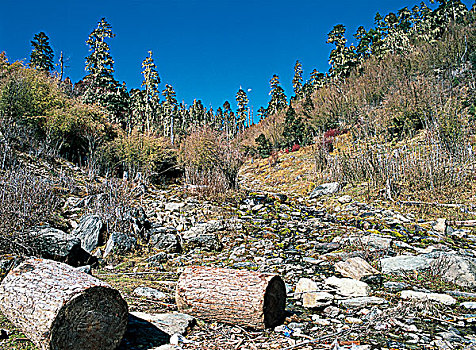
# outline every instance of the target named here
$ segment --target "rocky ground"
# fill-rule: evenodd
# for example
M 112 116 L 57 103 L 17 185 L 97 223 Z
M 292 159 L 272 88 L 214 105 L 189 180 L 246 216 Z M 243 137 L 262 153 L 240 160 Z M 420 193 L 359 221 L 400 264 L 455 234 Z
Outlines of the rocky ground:
M 128 302 L 131 313 L 130 325 L 121 349 L 417 349 L 476 349 L 476 233 L 469 227 L 460 227 L 444 218 L 421 219 L 403 207 L 398 210 L 381 202 L 365 203 L 346 193 L 351 193 L 337 183 L 315 188 L 310 194 L 294 196 L 263 190 L 247 176 L 241 177 L 242 185 L 248 189 L 247 193 L 219 204 L 203 200 L 179 187 L 164 189 L 140 187 L 135 196 L 136 209 L 128 214 L 133 228 L 130 233 L 107 233 L 102 216 L 84 212 L 85 201 L 94 201 L 98 197 L 70 196 L 64 207 L 64 216 L 71 226 L 69 248 L 79 243 L 89 259 L 99 258 L 99 268 L 92 268 L 92 274 L 118 288 Z M 182 270 L 189 265 L 203 265 L 277 273 L 285 280 L 287 291 L 287 317 L 284 325 L 263 331 L 244 328 L 240 326 L 206 322 L 177 312 L 174 298 L 175 284 Z M 0 336 L 0 347 L 7 349 L 35 348 L 0 315 L 0 328 L 6 329 Z M 43 228 L 48 237 L 55 237 L 54 229 Z

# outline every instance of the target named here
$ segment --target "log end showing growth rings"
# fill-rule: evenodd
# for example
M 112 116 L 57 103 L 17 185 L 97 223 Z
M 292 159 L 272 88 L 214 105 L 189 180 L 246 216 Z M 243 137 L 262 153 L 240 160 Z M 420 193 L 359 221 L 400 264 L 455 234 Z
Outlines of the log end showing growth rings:
M 119 345 L 126 330 L 127 324 L 127 316 L 128 310 L 127 305 L 118 291 L 111 288 L 101 287 L 94 287 L 88 289 L 71 300 L 61 308 L 52 326 L 50 345 L 52 350 L 91 350 L 108 349 L 113 350 Z

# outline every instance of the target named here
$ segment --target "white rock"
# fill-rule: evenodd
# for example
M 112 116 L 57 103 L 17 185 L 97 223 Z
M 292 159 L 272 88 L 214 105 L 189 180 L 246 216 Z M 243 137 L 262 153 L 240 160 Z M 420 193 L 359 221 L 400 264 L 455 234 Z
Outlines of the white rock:
M 303 307 L 309 308 L 313 308 L 320 307 L 328 305 L 330 301 L 334 298 L 332 294 L 326 292 L 322 292 L 318 291 L 318 286 L 313 280 L 305 278 L 301 278 L 298 282 L 296 286 L 295 293 L 295 297 L 302 298 Z
M 369 276 L 378 275 L 379 271 L 372 267 L 368 262 L 363 259 L 359 257 L 354 257 L 342 262 L 343 261 L 339 262 L 334 265 L 336 271 L 341 272 L 342 276 L 352 278 L 358 280 L 365 276 Z
M 388 304 L 387 300 L 377 297 L 372 296 L 368 297 L 359 297 L 342 300 L 338 303 L 343 306 L 346 307 L 365 307 L 371 305 L 377 305 Z
M 167 297 L 164 293 L 153 288 L 147 287 L 137 287 L 133 292 L 134 296 L 135 295 L 157 300 L 162 300 L 166 298 Z
M 432 229 L 437 232 L 441 234 L 445 234 L 447 229 L 447 223 L 445 218 L 438 218 L 434 223 L 432 226 Z
M 476 302 L 462 302 L 464 303 L 459 304 L 463 307 L 467 309 L 476 309 Z
M 350 203 L 352 201 L 352 197 L 349 195 L 344 195 L 338 198 L 339 203 L 343 204 Z
M 363 282 L 348 278 L 338 278 L 333 276 L 325 279 L 325 284 L 336 288 L 339 294 L 343 296 L 350 296 L 354 297 L 363 296 L 368 296 L 370 288 L 369 288 L 368 284 Z
M 403 299 L 424 300 L 428 300 L 437 302 L 441 303 L 445 305 L 453 305 L 456 303 L 456 299 L 446 294 L 430 293 L 419 292 L 410 290 L 405 290 L 401 292 L 401 298 Z

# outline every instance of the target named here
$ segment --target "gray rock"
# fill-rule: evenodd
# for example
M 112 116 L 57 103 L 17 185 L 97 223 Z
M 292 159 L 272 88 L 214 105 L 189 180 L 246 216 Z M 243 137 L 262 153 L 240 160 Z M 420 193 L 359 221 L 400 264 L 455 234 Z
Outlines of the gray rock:
M 162 331 L 171 336 L 174 334 L 178 334 L 185 335 L 188 329 L 192 327 L 195 322 L 195 318 L 187 314 L 179 313 L 150 314 L 141 312 L 130 312 L 134 316 L 149 322 L 154 325 Z
M 383 284 L 384 289 L 390 292 L 394 292 L 393 293 L 399 292 L 409 287 L 410 286 L 406 283 L 402 282 L 392 282 L 388 281 Z
M 312 199 L 320 197 L 320 196 L 333 194 L 339 191 L 341 187 L 340 183 L 336 182 L 331 182 L 333 183 L 328 183 L 322 184 L 316 187 L 310 194 L 309 198 Z
M 430 266 L 433 273 L 440 276 L 444 280 L 455 284 L 459 286 L 472 288 L 476 288 L 476 260 L 473 258 L 448 254 L 450 255 L 442 255 L 433 261 Z
M 339 304 L 345 307 L 352 307 L 359 308 L 366 307 L 372 305 L 379 305 L 388 304 L 388 301 L 382 298 L 371 296 L 367 297 L 359 297 L 342 300 L 339 301 Z
M 210 221 L 210 222 L 198 224 L 187 231 L 183 232 L 183 236 L 182 236 L 184 248 L 189 249 L 197 248 L 201 248 L 205 250 L 213 251 L 217 251 L 222 250 L 223 246 L 220 241 L 216 232 L 224 229 L 223 225 L 218 221 Z
M 37 228 L 30 231 L 28 236 L 32 239 L 28 243 L 41 257 L 65 263 L 75 267 L 86 265 L 97 265 L 97 258 L 93 257 L 90 253 L 84 250 L 81 246 L 81 241 L 77 238 L 60 230 L 49 227 L 45 227 L 43 228 Z
M 368 296 L 370 289 L 367 283 L 366 283 L 348 278 L 338 278 L 333 276 L 325 279 L 325 284 L 336 288 L 339 294 L 343 296 L 353 297 L 364 296 Z
M 403 290 L 400 295 L 402 299 L 423 300 L 421 301 L 428 300 L 438 302 L 447 305 L 453 305 L 456 303 L 456 299 L 446 294 L 431 293 L 427 293 L 410 290 Z
M 80 271 L 87 274 L 91 274 L 91 266 L 89 265 L 84 265 L 86 266 L 81 266 L 76 268 L 76 270 Z
M 160 300 L 167 298 L 166 294 L 160 291 L 153 288 L 147 287 L 136 287 L 138 288 L 134 289 L 133 294 L 137 296 L 149 298 L 149 299 Z
M 72 235 L 80 239 L 82 248 L 90 253 L 101 243 L 101 232 L 103 227 L 103 223 L 100 217 L 96 215 L 84 215 L 81 219 L 78 226 L 72 231 Z
M 113 232 L 110 236 L 107 242 L 103 255 L 104 258 L 113 252 L 120 253 L 126 253 L 132 251 L 137 245 L 137 239 L 125 233 L 121 232 Z
M 184 206 L 185 208 L 185 203 L 181 202 L 178 203 L 172 202 L 165 204 L 165 211 L 175 212 L 179 212 Z
M 154 248 L 165 251 L 169 253 L 175 253 L 180 252 L 181 249 L 180 238 L 177 233 L 177 232 L 174 228 L 170 228 L 153 226 L 150 232 L 150 244 L 154 246 Z
M 401 255 L 396 257 L 384 258 L 380 260 L 381 269 L 382 273 L 387 274 L 391 274 L 408 271 L 422 271 L 430 268 L 430 263 L 434 260 L 424 256 Z
M 339 262 L 334 265 L 336 271 L 340 272 L 342 276 L 352 278 L 360 281 L 362 277 L 367 276 L 371 276 L 378 275 L 381 273 L 371 266 L 368 262 L 363 259 L 359 257 L 354 257 L 342 262 L 343 261 Z

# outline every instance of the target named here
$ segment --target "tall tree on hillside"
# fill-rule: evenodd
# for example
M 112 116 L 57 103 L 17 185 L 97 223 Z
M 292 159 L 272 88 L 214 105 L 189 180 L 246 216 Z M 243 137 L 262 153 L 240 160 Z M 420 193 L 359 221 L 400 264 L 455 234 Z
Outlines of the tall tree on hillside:
M 169 119 L 169 136 L 172 144 L 174 144 L 174 137 L 175 133 L 174 129 L 176 128 L 175 123 L 177 107 L 178 103 L 176 98 L 176 94 L 172 86 L 166 83 L 165 89 L 162 91 L 162 95 L 166 98 L 163 104 L 165 114 L 165 118 Z
M 237 113 L 237 128 L 241 131 L 243 131 L 245 127 L 245 123 L 247 118 L 247 106 L 249 101 L 246 92 L 240 87 L 236 95 L 236 100 L 238 108 Z M 235 132 L 237 131 L 236 129 Z
M 259 122 L 265 119 L 267 115 L 267 111 L 262 105 L 257 111 L 257 113 L 259 117 Z
M 283 136 L 285 140 L 287 147 L 291 147 L 296 144 L 303 145 L 303 143 L 305 132 L 305 127 L 300 117 L 298 117 L 293 107 L 290 105 L 286 113 L 284 124 Z
M 116 81 L 113 75 L 114 71 L 114 61 L 110 53 L 109 45 L 107 44 L 106 39 L 114 37 L 111 26 L 103 17 L 98 23 L 97 27 L 92 31 L 86 42 L 89 46 L 90 55 L 86 57 L 86 69 L 89 74 L 84 79 L 85 88 L 82 97 L 84 102 L 92 104 L 98 104 L 112 113 L 116 121 L 122 111 L 124 104 L 120 99 L 124 96 L 121 93 L 122 86 Z
M 278 75 L 274 75 L 270 81 L 270 93 L 271 98 L 267 108 L 267 115 L 271 115 L 276 113 L 287 107 L 286 96 L 283 89 L 280 84 Z
M 303 80 L 302 76 L 303 72 L 302 65 L 299 60 L 297 60 L 294 67 L 294 74 L 292 82 L 294 92 L 295 96 L 295 99 L 299 99 L 303 96 L 303 92 L 302 90 L 303 86 L 302 82 Z
M 160 78 L 158 74 L 156 66 L 152 56 L 152 51 L 148 51 L 149 56 L 145 58 L 142 64 L 143 71 L 142 72 L 144 79 L 141 86 L 145 87 L 145 93 L 147 110 L 146 115 L 146 130 L 149 134 L 151 127 L 151 122 L 157 122 L 156 118 L 157 116 L 157 108 L 159 96 L 159 90 Z
M 329 58 L 329 63 L 331 66 L 330 70 L 331 76 L 338 77 L 347 77 L 350 73 L 352 68 L 357 65 L 358 61 L 355 52 L 355 47 L 352 46 L 348 47 L 346 46 L 347 40 L 345 37 L 345 26 L 341 24 L 337 24 L 328 35 L 327 43 L 334 44 L 335 48 L 331 52 Z
M 223 129 L 225 132 L 227 136 L 227 138 L 229 138 L 232 130 L 232 126 L 230 122 L 231 118 L 232 111 L 231 110 L 231 103 L 230 105 L 229 101 L 225 101 L 223 105 Z
M 35 34 L 33 39 L 31 42 L 33 49 L 30 55 L 30 66 L 33 68 L 44 71 L 49 72 L 54 69 L 54 65 L 53 61 L 54 55 L 53 51 L 49 43 L 49 39 L 47 35 L 43 32 L 39 32 L 38 34 Z

